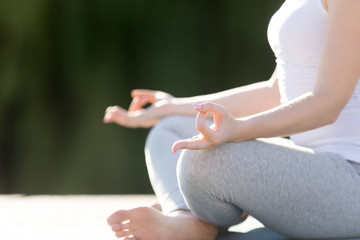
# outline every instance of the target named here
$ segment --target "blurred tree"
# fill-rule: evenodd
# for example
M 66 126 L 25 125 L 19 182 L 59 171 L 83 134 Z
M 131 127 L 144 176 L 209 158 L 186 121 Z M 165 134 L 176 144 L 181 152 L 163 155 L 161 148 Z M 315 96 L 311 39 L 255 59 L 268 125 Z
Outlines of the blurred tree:
M 177 96 L 187 96 L 214 92 L 265 79 L 270 75 L 274 67 L 273 55 L 267 43 L 266 32 L 269 19 L 283 1 L 271 0 L 262 2 L 229 0 L 168 1 L 124 0 L 120 1 L 108 0 L 97 1 L 89 0 L 62 1 L 58 0 L 14 0 L 0 2 L 0 193 L 20 193 L 33 194 L 56 193 L 148 193 L 152 191 L 148 180 L 142 150 L 148 129 L 131 130 L 114 125 L 103 125 L 102 119 L 105 108 L 109 105 L 117 104 L 126 107 L 131 101 L 129 94 L 132 88 L 147 88 L 167 91 Z

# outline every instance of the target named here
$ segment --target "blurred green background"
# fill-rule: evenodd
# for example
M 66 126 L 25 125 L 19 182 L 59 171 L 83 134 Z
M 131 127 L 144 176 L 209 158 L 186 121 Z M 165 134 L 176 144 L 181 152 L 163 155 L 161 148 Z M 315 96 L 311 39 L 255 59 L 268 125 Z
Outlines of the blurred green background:
M 114 125 L 106 125 L 101 122 L 107 106 L 116 104 L 127 107 L 131 101 L 130 90 L 136 88 L 145 88 L 162 90 L 177 96 L 189 96 L 214 92 L 266 79 L 270 76 L 275 65 L 273 56 L 266 38 L 267 25 L 272 15 L 284 0 L 251 1 L 229 0 L 179 0 L 175 1 L 153 0 L 9 0 L 0 2 L 0 193 L 49 194 L 95 194 L 152 193 L 145 166 L 143 148 L 148 129 L 128 129 Z

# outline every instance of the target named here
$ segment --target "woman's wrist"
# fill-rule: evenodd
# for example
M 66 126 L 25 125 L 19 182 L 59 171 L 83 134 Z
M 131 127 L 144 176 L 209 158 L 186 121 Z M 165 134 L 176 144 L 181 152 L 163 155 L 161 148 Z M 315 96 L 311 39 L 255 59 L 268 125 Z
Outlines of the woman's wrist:
M 236 118 L 235 121 L 235 126 L 234 128 L 232 142 L 239 142 L 248 140 L 253 139 L 253 137 L 251 133 L 251 123 L 249 119 L 243 118 Z
M 179 102 L 176 98 L 174 98 L 166 100 L 156 103 L 155 107 L 159 110 L 160 114 L 161 119 L 162 118 L 173 115 L 185 115 L 185 109 L 188 107 L 183 103 Z
M 167 102 L 164 107 L 166 114 L 166 116 L 173 115 L 187 115 L 196 116 L 197 112 L 195 111 L 193 107 L 193 103 L 186 98 L 173 98 Z

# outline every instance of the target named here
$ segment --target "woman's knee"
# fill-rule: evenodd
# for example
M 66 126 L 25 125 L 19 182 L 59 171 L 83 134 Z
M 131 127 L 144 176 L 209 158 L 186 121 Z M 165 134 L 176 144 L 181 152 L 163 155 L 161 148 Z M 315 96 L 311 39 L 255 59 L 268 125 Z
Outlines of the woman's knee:
M 183 195 L 184 195 L 185 199 L 194 198 L 199 198 L 198 194 L 199 195 L 203 194 L 203 192 L 206 192 L 211 185 L 212 180 L 210 171 L 208 170 L 212 167 L 207 163 L 208 153 L 209 150 L 183 150 L 180 156 L 177 167 L 177 174 L 179 186 Z
M 212 166 L 210 162 L 215 160 L 211 158 L 216 150 L 198 150 L 196 151 L 186 150 L 181 153 L 177 168 L 177 171 L 179 186 L 187 205 L 196 216 L 203 220 L 219 226 L 229 226 L 236 223 L 242 213 L 242 210 L 233 204 L 229 198 L 232 194 L 222 186 L 223 177 L 217 170 L 217 166 Z M 226 213 L 226 217 L 220 217 L 219 212 Z
M 227 143 L 209 150 L 185 150 L 181 153 L 177 168 L 177 172 L 179 185 L 184 195 L 195 195 L 200 194 L 205 191 L 210 192 L 222 192 L 222 187 L 229 187 L 228 183 L 232 181 L 243 182 L 243 178 L 247 178 L 248 172 L 252 170 L 257 163 L 253 159 L 248 156 L 252 154 L 247 153 L 254 143 L 252 142 L 232 143 Z

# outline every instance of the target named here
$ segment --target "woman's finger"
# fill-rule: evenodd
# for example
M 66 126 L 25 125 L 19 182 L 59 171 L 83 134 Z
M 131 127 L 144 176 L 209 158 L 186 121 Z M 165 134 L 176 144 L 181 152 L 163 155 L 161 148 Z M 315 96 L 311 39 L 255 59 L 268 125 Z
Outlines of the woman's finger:
M 194 104 L 193 106 L 196 111 L 201 112 L 211 113 L 215 115 L 221 117 L 221 116 L 225 116 L 229 113 L 228 112 L 223 106 L 217 104 L 211 103 L 203 103 L 201 104 Z
M 138 97 L 134 97 L 129 107 L 129 112 L 131 112 L 139 110 L 143 108 L 146 104 L 151 103 L 151 104 L 155 102 L 155 99 L 151 97 L 145 96 L 136 96 Z
M 202 104 L 198 104 L 194 105 L 194 109 L 198 111 L 198 112 L 202 112 L 211 113 L 213 116 L 214 125 L 211 129 L 215 130 L 216 131 L 220 130 L 223 122 L 227 121 L 225 120 L 232 117 L 230 113 L 228 112 L 226 108 L 220 105 L 212 103 L 204 103 Z
M 115 107 L 109 107 L 106 111 L 103 122 L 104 121 L 106 123 L 112 123 L 114 122 L 121 125 L 128 126 L 130 127 L 131 124 L 129 123 L 130 121 L 128 114 L 128 112 L 122 108 L 117 106 L 113 106 Z
M 129 112 L 138 110 L 139 108 L 139 101 L 140 97 L 134 97 L 130 104 L 129 108 L 128 109 Z
M 104 122 L 107 123 L 113 122 L 112 121 L 112 120 L 114 112 L 116 112 L 119 107 L 117 106 L 111 106 L 107 108 L 105 112 L 104 118 Z
M 175 153 L 179 151 L 181 149 L 189 149 L 193 150 L 206 149 L 210 147 L 208 142 L 205 140 L 204 140 L 203 136 L 199 135 L 197 135 L 193 137 L 188 139 L 179 140 L 174 143 L 172 147 L 172 152 Z
M 136 89 L 131 92 L 131 96 L 134 98 L 135 97 L 145 96 L 149 98 L 151 101 L 155 102 L 155 101 L 167 98 L 171 98 L 172 96 L 169 94 L 165 92 L 159 91 L 150 90 L 142 89 Z
M 212 139 L 214 134 L 214 130 L 206 124 L 206 121 L 207 113 L 203 112 L 199 112 L 196 117 L 196 129 L 203 135 L 205 139 L 209 140 Z
M 155 98 L 155 96 L 158 91 L 143 89 L 135 89 L 131 91 L 131 97 L 134 97 L 132 98 L 139 96 L 146 96 Z

